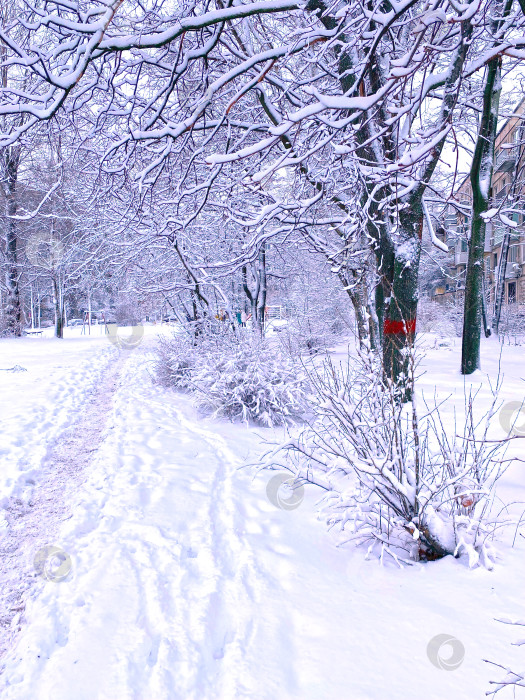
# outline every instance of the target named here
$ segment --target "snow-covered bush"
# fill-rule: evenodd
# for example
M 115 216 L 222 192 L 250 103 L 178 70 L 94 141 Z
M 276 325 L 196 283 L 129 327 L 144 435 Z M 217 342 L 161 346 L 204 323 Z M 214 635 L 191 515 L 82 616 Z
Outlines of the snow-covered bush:
M 418 312 L 417 319 L 418 331 L 423 332 L 430 332 L 434 333 L 440 337 L 453 337 L 461 333 L 460 327 L 457 322 L 461 312 L 456 309 L 456 305 L 452 302 L 441 303 L 427 298 L 422 298 L 418 304 Z
M 294 361 L 279 354 L 265 342 L 240 342 L 232 346 L 227 353 L 206 353 L 205 360 L 193 373 L 191 383 L 195 393 L 195 401 L 200 408 L 231 419 L 254 420 L 267 425 L 281 424 L 292 418 L 299 418 L 306 410 L 306 386 L 304 372 Z
M 515 303 L 513 304 L 504 304 L 502 310 L 499 328 L 499 335 L 501 339 L 509 344 L 520 345 L 525 342 L 525 305 Z
M 159 359 L 157 363 L 157 375 L 162 382 L 192 392 L 197 407 L 216 416 L 223 416 L 233 420 L 253 421 L 272 426 L 281 424 L 302 417 L 308 406 L 307 396 L 308 384 L 304 369 L 298 362 L 280 352 L 276 344 L 260 339 L 250 332 L 234 332 L 226 327 L 220 333 L 204 335 L 192 343 L 189 337 L 180 335 L 161 341 Z
M 293 248 L 289 251 L 280 253 L 282 268 L 278 269 L 282 277 L 275 282 L 276 288 L 286 300 L 286 326 L 280 328 L 276 335 L 286 354 L 295 356 L 315 355 L 325 350 L 353 331 L 354 327 L 354 317 L 349 297 L 340 280 L 336 278 L 326 260 L 315 254 Z
M 161 336 L 159 339 L 157 349 L 157 358 L 155 364 L 155 370 L 157 381 L 164 386 L 170 386 L 179 389 L 188 389 L 191 373 L 191 369 L 195 362 L 196 357 L 196 353 L 189 336 L 184 333 L 176 333 L 165 337 Z
M 425 408 L 424 416 L 420 418 L 415 402 L 403 404 L 392 389 L 380 383 L 381 369 L 375 357 L 362 357 L 344 370 L 328 362 L 311 379 L 316 397 L 313 406 L 315 420 L 296 437 L 265 457 L 261 466 L 273 468 L 286 468 L 295 473 L 297 483 L 313 483 L 326 490 L 321 510 L 330 528 L 341 528 L 343 541 L 353 541 L 392 555 L 395 559 L 418 560 L 436 559 L 449 554 L 456 556 L 467 555 L 471 567 L 479 563 L 491 568 L 495 554 L 491 541 L 498 524 L 489 514 L 494 484 L 502 472 L 502 444 L 487 441 L 486 436 L 494 404 L 484 421 L 475 422 L 472 397 L 466 401 L 465 424 L 444 426 L 439 410 Z
M 296 357 L 308 355 L 312 356 L 325 352 L 330 347 L 336 344 L 349 335 L 353 330 L 350 319 L 334 312 L 333 317 L 319 318 L 295 316 L 290 319 L 288 324 L 280 330 L 277 339 L 285 355 Z

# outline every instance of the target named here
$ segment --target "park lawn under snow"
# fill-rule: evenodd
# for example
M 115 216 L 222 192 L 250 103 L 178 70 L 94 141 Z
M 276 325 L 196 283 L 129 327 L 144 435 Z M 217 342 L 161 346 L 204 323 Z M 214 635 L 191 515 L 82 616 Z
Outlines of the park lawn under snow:
M 1 660 L 0 695 L 5 700 L 375 700 L 472 700 L 484 697 L 491 679 L 501 678 L 502 671 L 482 661 L 488 659 L 519 669 L 525 667 L 522 649 L 510 645 L 520 637 L 519 629 L 501 624 L 495 618 L 524 618 L 525 540 L 512 528 L 502 534 L 501 561 L 492 572 L 451 559 L 399 569 L 390 561 L 383 566 L 351 547 L 336 548 L 337 536 L 316 519 L 315 503 L 321 494 L 307 487 L 304 501 L 294 511 L 278 510 L 265 496 L 270 474 L 237 469 L 265 451 L 260 439 L 279 440 L 283 434 L 267 428 L 254 428 L 198 417 L 188 398 L 152 383 L 153 337 L 131 352 L 123 354 L 101 337 L 58 340 L 29 338 L 0 341 L 0 367 L 25 366 L 28 372 L 0 372 L 1 430 L 0 494 L 7 527 L 0 531 L 0 543 L 18 541 L 24 556 L 11 558 L 16 575 L 4 568 L 0 591 L 16 584 L 24 587 L 25 611 L 13 612 L 9 628 L 0 629 L 10 647 Z M 429 335 L 420 388 L 430 400 L 435 387 L 442 398 L 451 394 L 442 409 L 452 430 L 453 410 L 463 407 L 463 378 L 458 374 L 459 347 L 432 347 L 437 339 Z M 39 547 L 51 544 L 61 546 L 71 557 L 72 571 L 63 582 L 45 582 L 34 573 L 33 558 Z M 438 670 L 427 658 L 427 643 L 438 634 L 449 634 L 463 642 L 466 658 L 456 671 Z M 502 361 L 505 378 L 500 398 L 506 401 L 523 399 L 523 347 L 504 347 Z M 525 502 L 523 463 L 516 462 L 503 478 L 498 493 L 502 501 Z M 491 340 L 483 346 L 483 367 L 495 379 L 500 346 Z M 481 387 L 476 402 L 481 414 L 490 401 L 487 378 L 480 372 L 470 380 Z M 47 482 L 60 479 L 55 466 L 59 464 L 63 486 L 54 492 Z M 63 473 L 70 469 L 77 486 L 68 489 Z M 38 493 L 48 490 L 53 496 L 38 502 Z M 60 436 L 65 434 L 66 454 L 60 453 Z M 505 436 L 496 419 L 494 436 Z M 18 519 L 8 516 L 18 507 Z M 520 515 L 525 504 L 512 509 Z

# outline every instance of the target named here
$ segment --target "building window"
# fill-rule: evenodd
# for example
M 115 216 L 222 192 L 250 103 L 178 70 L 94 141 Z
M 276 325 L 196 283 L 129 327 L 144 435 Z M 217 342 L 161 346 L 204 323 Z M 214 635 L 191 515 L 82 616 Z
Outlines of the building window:
M 497 253 L 494 253 L 494 265 L 493 269 L 495 270 L 497 269 L 497 265 L 498 257 Z
M 516 263 L 518 259 L 518 245 L 516 244 L 512 244 L 509 246 L 508 261 L 511 263 Z
M 516 282 L 514 281 L 508 283 L 508 303 L 511 304 L 516 303 Z

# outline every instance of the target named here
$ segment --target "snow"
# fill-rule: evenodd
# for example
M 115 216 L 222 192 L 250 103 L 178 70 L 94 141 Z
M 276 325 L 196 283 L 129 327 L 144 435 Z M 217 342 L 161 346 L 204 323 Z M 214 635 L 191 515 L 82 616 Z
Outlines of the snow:
M 254 428 L 198 417 L 188 398 L 154 384 L 151 371 L 153 328 L 132 352 L 120 352 L 103 337 L 33 338 L 0 341 L 0 367 L 25 366 L 28 372 L 0 373 L 3 434 L 0 486 L 4 506 L 15 497 L 27 505 L 35 495 L 26 481 L 28 467 L 40 490 L 60 479 L 52 464 L 58 438 L 72 428 L 70 462 L 85 454 L 75 490 L 54 491 L 54 530 L 41 520 L 38 538 L 31 529 L 31 508 L 23 515 L 18 532 L 0 531 L 0 551 L 7 537 L 20 539 L 25 558 L 17 579 L 28 582 L 20 633 L 4 657 L 0 688 L 2 700 L 238 700 L 380 700 L 436 700 L 483 697 L 500 670 L 482 661 L 487 658 L 514 668 L 522 668 L 522 650 L 510 644 L 520 635 L 496 619 L 523 617 L 524 539 L 518 536 L 512 549 L 513 528 L 504 535 L 501 562 L 490 572 L 480 567 L 472 570 L 452 558 L 399 570 L 388 562 L 383 566 L 351 547 L 335 548 L 335 539 L 315 517 L 315 503 L 320 494 L 306 487 L 303 500 L 292 510 L 277 509 L 266 497 L 266 486 L 274 474 L 238 468 L 268 448 L 260 440 L 280 440 L 282 434 L 267 428 Z M 420 389 L 429 400 L 437 386 L 441 397 L 449 396 L 441 410 L 451 430 L 454 413 L 464 406 L 463 380 L 459 374 L 459 339 L 436 349 L 433 335 L 422 338 L 427 349 Z M 59 546 L 71 557 L 72 571 L 63 582 L 46 581 L 34 575 L 32 558 L 42 544 Z M 504 346 L 502 360 L 505 375 L 501 396 L 503 402 L 523 399 L 523 348 Z M 438 635 L 448 635 L 462 642 L 466 658 L 454 672 L 440 669 L 427 658 L 427 646 Z M 503 501 L 524 501 L 522 467 L 518 462 L 505 474 L 499 494 Z M 499 363 L 499 344 L 492 338 L 483 345 L 483 369 L 494 381 Z M 490 392 L 487 377 L 480 371 L 466 383 L 478 389 L 476 407 L 489 406 Z M 90 424 L 98 426 L 87 440 L 82 435 Z M 504 430 L 496 420 L 493 434 L 503 438 Z M 75 430 L 73 420 L 81 413 L 82 430 Z M 341 346 L 333 356 L 344 358 L 347 350 Z M 20 626 L 20 615 L 13 618 L 13 628 Z M 13 580 L 0 577 L 1 588 Z
M 101 41 L 100 46 L 102 50 L 126 49 L 133 46 L 142 48 L 159 46 L 171 41 L 185 32 L 196 31 L 214 24 L 225 21 L 247 16 L 255 12 L 262 13 L 270 13 L 296 9 L 296 3 L 285 0 L 272 0 L 265 2 L 258 2 L 239 5 L 229 8 L 206 12 L 197 17 L 186 17 L 176 22 L 172 22 L 170 27 L 162 32 L 156 32 L 139 36 L 131 34 L 124 34 L 120 36 L 112 36 Z M 89 28 L 95 25 L 89 24 Z
M 258 143 L 240 150 L 234 153 L 226 154 L 214 154 L 206 158 L 206 162 L 211 165 L 214 165 L 220 163 L 232 162 L 239 159 L 250 156 L 267 147 L 272 145 L 277 140 L 274 136 L 269 138 L 265 139 Z
M 51 338 L 33 337 L 10 341 L 0 341 L 0 376 L 1 388 L 0 421 L 2 436 L 0 451 L 0 504 L 5 497 L 18 494 L 18 479 L 23 489 L 23 483 L 34 476 L 40 468 L 45 457 L 48 444 L 64 430 L 72 420 L 72 415 L 79 410 L 96 386 L 116 351 L 106 340 L 98 335 L 99 330 L 96 326 L 92 339 L 78 337 L 81 329 L 66 329 L 71 338 L 65 343 Z M 24 372 L 5 371 L 16 365 L 28 370 Z
M 435 233 L 430 214 L 428 207 L 424 199 L 422 203 L 426 224 L 427 222 L 427 229 L 430 234 L 433 245 L 445 252 L 449 251 L 448 247 L 445 243 L 438 239 Z
M 512 220 L 504 214 L 500 213 L 499 215 L 502 222 L 507 226 L 513 228 L 517 228 L 518 224 L 518 222 Z

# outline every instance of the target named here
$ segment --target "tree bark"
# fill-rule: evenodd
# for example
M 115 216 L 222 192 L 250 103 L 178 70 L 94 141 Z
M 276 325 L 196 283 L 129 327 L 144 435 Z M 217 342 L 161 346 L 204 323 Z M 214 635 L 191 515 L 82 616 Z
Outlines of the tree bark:
M 486 72 L 483 100 L 483 111 L 470 174 L 473 197 L 472 212 L 465 291 L 461 370 L 462 374 L 469 375 L 480 368 L 480 343 L 481 337 L 483 293 L 483 259 L 486 224 L 482 216 L 490 207 L 489 196 L 493 170 L 494 152 L 501 88 L 501 57 L 497 56 L 489 62 Z
M 359 271 L 349 268 L 345 271 L 341 270 L 338 274 L 340 280 L 351 301 L 356 321 L 357 339 L 361 350 L 365 350 L 369 348 L 375 349 L 373 346 L 373 337 L 369 323 L 370 315 L 367 320 L 368 301 L 366 297 L 366 292 L 363 281 L 363 271 Z
M 255 280 L 255 288 L 251 291 L 248 279 L 248 268 L 245 264 L 242 268 L 242 285 L 250 306 L 252 318 L 252 324 L 255 331 L 261 336 L 263 335 L 264 327 L 267 291 L 266 252 L 265 244 L 263 243 L 258 253 L 257 262 L 251 266 L 252 275 Z
M 394 262 L 391 294 L 383 323 L 383 367 L 385 379 L 400 387 L 402 401 L 411 401 L 411 383 L 409 373 L 410 352 L 415 341 L 418 297 L 418 276 L 423 224 L 423 212 L 421 206 L 419 210 L 407 209 L 399 211 L 400 229 L 400 240 Z
M 256 309 L 257 313 L 257 321 L 259 333 L 262 335 L 264 333 L 265 317 L 267 293 L 266 251 L 266 245 L 263 243 L 259 252 L 257 275 L 258 273 L 258 289 Z
M 22 318 L 19 287 L 18 245 L 16 221 L 14 217 L 17 211 L 17 192 L 18 172 L 20 160 L 20 146 L 5 148 L 1 155 L 2 161 L 2 186 L 6 200 L 7 226 L 5 236 L 6 268 L 5 277 L 7 293 L 6 298 L 6 324 L 8 333 L 18 337 L 22 335 Z
M 55 337 L 59 338 L 63 338 L 64 322 L 64 303 L 62 289 L 59 281 L 56 275 L 53 278 L 53 288 L 55 308 Z
M 398 200 L 393 198 L 395 192 L 387 181 L 381 191 L 376 188 L 376 182 L 366 184 L 361 202 L 367 216 L 367 234 L 376 259 L 378 281 L 375 292 L 375 307 L 382 346 L 384 379 L 400 385 L 403 400 L 410 400 L 410 383 L 407 375 L 409 355 L 415 336 L 418 293 L 417 286 L 423 219 L 422 199 L 441 156 L 446 137 L 435 144 L 422 166 L 415 189 Z M 398 157 L 398 133 L 388 126 L 389 118 L 384 105 L 379 105 L 370 113 L 365 114 L 360 128 L 356 130 L 357 155 L 362 162 L 383 168 L 386 163 L 395 162 Z M 450 68 L 439 87 L 443 88 L 443 97 L 440 115 L 441 126 L 451 125 L 454 108 L 458 97 L 458 83 L 471 43 L 473 27 L 470 21 L 461 22 L 461 39 L 450 59 Z M 376 94 L 385 86 L 384 59 L 374 49 L 366 56 L 367 70 L 361 75 L 359 86 L 359 95 Z M 356 80 L 353 56 L 345 45 L 354 46 L 342 36 L 341 46 L 335 50 L 339 64 L 340 85 L 344 94 L 350 94 Z M 317 13 L 320 20 L 327 29 L 334 29 L 337 25 L 336 18 L 330 16 L 326 0 L 309 0 L 306 10 Z M 386 196 L 397 204 L 394 214 L 395 220 L 390 226 L 379 204 Z M 366 0 L 367 7 L 372 16 L 376 6 L 371 0 Z M 376 25 L 371 21 L 370 31 L 374 31 Z

